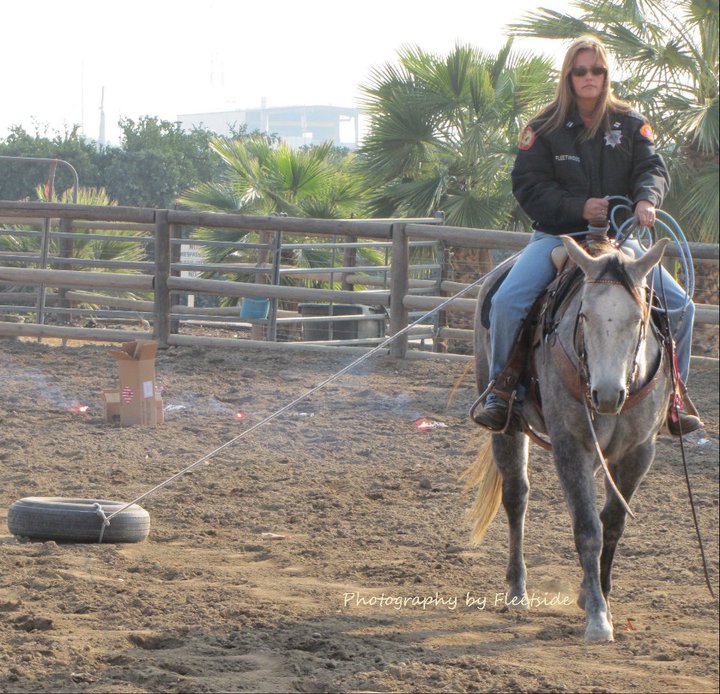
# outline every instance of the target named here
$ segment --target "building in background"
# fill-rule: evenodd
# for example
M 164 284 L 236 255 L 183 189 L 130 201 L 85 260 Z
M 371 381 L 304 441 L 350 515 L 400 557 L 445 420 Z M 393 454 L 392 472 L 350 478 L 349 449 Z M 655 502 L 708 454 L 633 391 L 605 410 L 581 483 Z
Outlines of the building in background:
M 264 104 L 260 108 L 206 113 L 184 114 L 178 115 L 178 121 L 183 129 L 189 130 L 193 127 L 202 127 L 222 135 L 230 135 L 233 130 L 245 125 L 248 133 L 255 131 L 278 135 L 292 147 L 296 148 L 305 145 L 316 145 L 331 140 L 337 145 L 355 149 L 359 142 L 358 109 L 319 105 L 275 107 L 268 108 Z

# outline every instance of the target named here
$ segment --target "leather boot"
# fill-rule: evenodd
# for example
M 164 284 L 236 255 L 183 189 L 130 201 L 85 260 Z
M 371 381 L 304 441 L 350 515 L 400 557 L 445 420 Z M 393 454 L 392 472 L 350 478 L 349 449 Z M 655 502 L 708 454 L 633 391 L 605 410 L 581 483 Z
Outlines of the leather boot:
M 508 417 L 508 402 L 499 398 L 488 398 L 481 408 L 476 409 L 472 413 L 472 418 L 474 422 L 495 432 L 500 431 L 505 427 Z
M 677 437 L 683 436 L 697 430 L 702 429 L 704 425 L 700 418 L 697 410 L 689 397 L 685 384 L 681 382 L 679 386 L 680 393 L 671 399 L 666 424 L 670 435 Z

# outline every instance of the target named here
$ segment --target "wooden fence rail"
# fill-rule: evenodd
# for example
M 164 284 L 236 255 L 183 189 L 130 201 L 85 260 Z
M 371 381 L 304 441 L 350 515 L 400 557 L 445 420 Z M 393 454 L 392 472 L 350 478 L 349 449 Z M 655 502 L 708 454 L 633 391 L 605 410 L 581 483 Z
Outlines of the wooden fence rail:
M 96 266 L 115 271 L 99 272 L 82 269 L 53 269 L 0 266 L 0 282 L 12 288 L 5 296 L 19 306 L 32 303 L 13 287 L 34 286 L 42 288 L 44 302 L 46 288 L 60 290 L 47 295 L 49 310 L 71 312 L 78 303 L 103 305 L 117 311 L 118 316 L 134 312 L 152 322 L 152 334 L 162 347 L 192 343 L 194 336 L 177 334 L 173 327 L 179 319 L 238 319 L 238 308 L 209 308 L 186 306 L 179 301 L 186 294 L 203 294 L 227 297 L 264 298 L 276 301 L 379 306 L 388 309 L 390 334 L 402 331 L 409 323 L 412 313 L 431 311 L 446 299 L 438 294 L 452 294 L 468 285 L 443 278 L 425 279 L 412 272 L 425 267 L 410 263 L 411 244 L 434 242 L 448 246 L 516 251 L 528 244 L 528 233 L 441 226 L 443 219 L 369 220 L 324 220 L 119 207 L 102 207 L 33 202 L 27 203 L 0 201 L 0 224 L 32 223 L 43 226 L 44 231 L 21 231 L 17 234 L 57 240 L 62 250 L 57 257 L 46 252 L 44 262 L 57 265 Z M 318 245 L 339 250 L 342 266 L 301 270 L 280 265 L 279 250 L 273 257 L 273 242 L 248 243 L 245 247 L 271 256 L 257 263 L 180 263 L 180 244 L 234 248 L 235 242 L 183 238 L 182 228 L 199 227 L 262 232 L 286 233 L 304 237 L 329 236 L 333 240 Z M 129 263 L 72 259 L 72 238 L 138 242 L 150 248 L 152 261 Z M 71 339 L 125 340 L 150 335 L 147 331 L 101 329 L 0 322 L 0 334 Z M 265 284 L 179 276 L 182 270 L 223 273 L 245 271 L 271 282 Z M 278 283 L 285 267 L 285 274 L 308 280 L 325 280 L 336 273 L 343 289 L 298 287 Z M 388 254 L 389 263 L 381 268 L 357 264 L 357 251 L 363 247 L 382 246 Z M 689 244 L 694 258 L 700 263 L 718 264 L 718 247 L 713 244 Z M 720 317 L 717 305 L 699 305 L 696 309 L 696 322 L 717 325 Z M 446 311 L 472 315 L 476 302 L 471 293 L 453 303 Z M 436 325 L 434 337 L 468 339 L 472 331 L 459 328 L 442 328 Z M 27 264 L 39 264 L 40 255 L 18 253 L 0 258 L 0 263 L 25 260 Z M 409 356 L 407 335 L 391 344 L 390 354 L 399 357 Z M 279 321 L 322 323 L 322 317 L 297 318 L 298 313 L 280 312 Z M 113 296 L 106 291 L 152 293 L 153 300 Z M 113 230 L 152 232 L 150 236 L 113 236 Z M 75 236 L 74 229 L 100 230 L 107 233 Z M 61 220 L 60 231 L 49 231 L 49 220 Z M 677 250 L 670 246 L 667 255 L 677 257 Z M 292 243 L 292 251 L 303 245 Z M 378 288 L 356 290 L 358 286 Z M 133 273 L 118 271 L 134 269 Z
M 442 241 L 450 245 L 472 248 L 489 248 L 503 250 L 520 250 L 529 242 L 530 234 L 525 232 L 478 229 L 471 229 L 456 227 L 429 228 L 418 224 L 408 224 L 406 228 L 407 235 L 412 238 L 430 238 Z M 718 262 L 720 255 L 720 250 L 717 244 L 699 243 L 688 243 L 694 261 L 711 261 Z M 679 250 L 672 244 L 667 247 L 665 254 L 670 257 L 676 258 L 680 256 Z
M 89 271 L 68 270 L 31 269 L 0 266 L 0 281 L 23 285 L 44 284 L 56 287 L 75 288 L 89 287 L 94 288 L 100 287 L 113 288 L 129 291 L 149 291 L 154 289 L 155 275 L 108 273 L 101 273 Z

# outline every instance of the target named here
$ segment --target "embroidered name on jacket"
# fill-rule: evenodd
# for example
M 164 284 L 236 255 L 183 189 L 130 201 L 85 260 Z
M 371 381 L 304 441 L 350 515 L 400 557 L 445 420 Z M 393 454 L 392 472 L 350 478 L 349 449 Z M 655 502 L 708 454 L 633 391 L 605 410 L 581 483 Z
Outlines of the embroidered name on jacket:
M 581 160 L 579 156 L 573 155 L 555 155 L 555 160 L 558 161 L 570 161 L 578 163 L 580 163 Z

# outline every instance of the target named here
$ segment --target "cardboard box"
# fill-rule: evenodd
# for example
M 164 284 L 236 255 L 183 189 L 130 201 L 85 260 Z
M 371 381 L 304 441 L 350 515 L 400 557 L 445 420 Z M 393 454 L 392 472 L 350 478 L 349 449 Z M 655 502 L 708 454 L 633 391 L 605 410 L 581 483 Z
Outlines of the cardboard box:
M 162 399 L 156 391 L 155 376 L 155 359 L 157 351 L 157 342 L 148 339 L 122 343 L 122 349 L 109 352 L 117 359 L 119 374 L 119 389 L 103 389 L 102 394 L 103 404 L 106 421 L 128 426 L 137 424 L 154 426 L 164 422 Z
M 116 424 L 120 424 L 120 391 L 117 389 L 103 389 L 101 394 L 103 405 L 104 419 L 108 422 Z
M 115 424 L 121 424 L 120 407 L 120 389 L 103 389 L 102 395 L 104 418 L 107 422 Z M 155 393 L 156 424 L 164 424 L 164 403 L 162 398 L 158 392 Z

